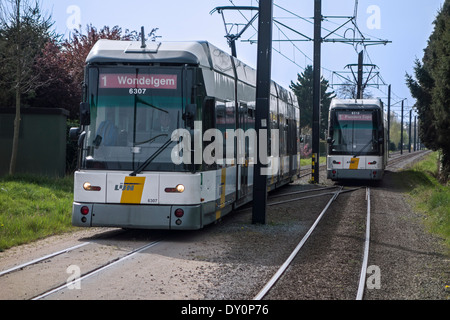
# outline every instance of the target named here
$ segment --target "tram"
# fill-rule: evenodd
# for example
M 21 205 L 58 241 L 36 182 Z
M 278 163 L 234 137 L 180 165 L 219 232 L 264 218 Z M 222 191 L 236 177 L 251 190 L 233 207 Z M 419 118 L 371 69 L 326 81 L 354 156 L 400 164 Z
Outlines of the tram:
M 84 101 L 80 105 L 80 127 L 70 129 L 71 138 L 79 141 L 78 167 L 74 179 L 74 198 L 71 224 L 82 227 L 111 227 L 157 229 L 199 229 L 219 219 L 236 208 L 252 200 L 253 170 L 258 144 L 254 142 L 255 122 L 256 71 L 208 42 L 151 42 L 144 45 L 140 42 L 130 41 L 98 40 L 86 59 Z M 294 180 L 300 171 L 300 113 L 296 96 L 272 81 L 270 101 L 270 117 L 267 121 L 269 150 L 266 158 L 270 164 L 267 175 L 268 191 Z
M 328 145 L 327 162 L 327 178 L 335 181 L 340 180 L 352 179 L 375 180 L 382 180 L 387 163 L 388 155 L 387 128 L 386 123 L 387 119 L 383 107 L 383 102 L 379 99 L 332 99 L 330 106 L 329 115 L 328 136 L 327 141 Z

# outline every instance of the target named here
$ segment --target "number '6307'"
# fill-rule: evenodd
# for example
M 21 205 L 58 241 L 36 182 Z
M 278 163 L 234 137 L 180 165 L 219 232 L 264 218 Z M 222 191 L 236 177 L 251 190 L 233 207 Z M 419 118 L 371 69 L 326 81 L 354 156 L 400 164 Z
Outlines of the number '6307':
M 129 93 L 130 95 L 137 94 L 145 94 L 145 93 L 147 89 L 143 88 L 131 88 L 129 89 Z

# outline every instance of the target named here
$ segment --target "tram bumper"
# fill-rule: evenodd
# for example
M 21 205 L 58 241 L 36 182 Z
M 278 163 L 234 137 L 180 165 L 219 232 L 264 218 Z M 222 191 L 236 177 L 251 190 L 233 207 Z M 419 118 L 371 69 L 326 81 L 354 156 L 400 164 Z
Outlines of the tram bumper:
M 349 180 L 353 179 L 358 180 L 381 180 L 383 176 L 383 170 L 379 169 L 359 169 L 355 170 L 351 169 L 333 169 L 331 170 L 327 170 L 327 178 L 334 181 L 339 180 Z
M 201 213 L 202 210 L 201 205 L 192 205 L 188 206 L 184 205 L 179 206 L 175 205 L 132 205 L 118 204 L 86 203 L 74 202 L 72 213 L 72 225 L 80 227 L 114 227 L 140 229 L 166 229 L 193 230 L 202 228 Z

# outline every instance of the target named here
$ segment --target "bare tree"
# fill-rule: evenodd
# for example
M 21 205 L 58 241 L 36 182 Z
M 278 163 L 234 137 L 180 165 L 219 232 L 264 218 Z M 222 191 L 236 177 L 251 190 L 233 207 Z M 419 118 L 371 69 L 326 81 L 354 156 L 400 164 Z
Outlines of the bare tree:
M 357 84 L 349 80 L 340 85 L 336 92 L 337 97 L 341 99 L 356 99 L 357 97 Z M 363 97 L 364 99 L 368 99 L 373 98 L 373 96 L 371 92 L 367 90 L 363 90 Z

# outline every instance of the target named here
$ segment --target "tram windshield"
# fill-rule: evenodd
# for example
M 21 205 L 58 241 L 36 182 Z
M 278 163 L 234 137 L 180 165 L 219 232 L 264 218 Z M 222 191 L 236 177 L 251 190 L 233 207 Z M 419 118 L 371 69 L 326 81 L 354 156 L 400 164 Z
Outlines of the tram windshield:
M 90 124 L 86 129 L 86 134 L 83 151 L 82 167 L 92 169 L 133 170 L 137 169 L 154 154 L 158 154 L 155 158 L 144 170 L 172 171 L 185 171 L 184 165 L 175 165 L 171 160 L 171 148 L 169 142 L 173 131 L 183 125 L 182 115 L 183 111 L 182 76 L 182 68 L 144 67 L 104 67 L 104 68 L 89 68 L 89 78 L 88 101 L 90 105 Z
M 332 116 L 330 130 L 332 140 L 330 146 L 330 154 L 351 155 L 355 156 L 364 155 L 376 155 L 379 153 L 377 115 L 376 111 L 368 111 L 336 110 L 330 115 Z

